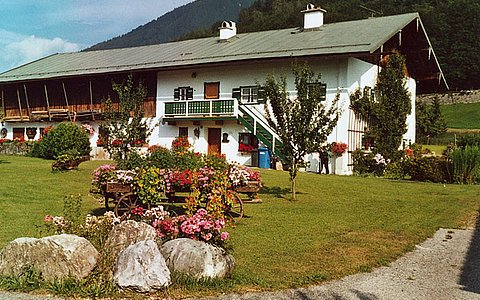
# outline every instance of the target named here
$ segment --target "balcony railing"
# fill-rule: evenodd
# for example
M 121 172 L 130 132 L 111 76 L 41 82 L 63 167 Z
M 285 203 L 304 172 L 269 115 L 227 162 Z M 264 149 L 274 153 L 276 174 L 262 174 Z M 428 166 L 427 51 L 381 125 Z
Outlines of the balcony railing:
M 229 116 L 236 116 L 238 113 L 238 103 L 236 99 L 219 99 L 209 100 L 181 100 L 170 102 L 165 102 L 165 117 L 206 117 Z

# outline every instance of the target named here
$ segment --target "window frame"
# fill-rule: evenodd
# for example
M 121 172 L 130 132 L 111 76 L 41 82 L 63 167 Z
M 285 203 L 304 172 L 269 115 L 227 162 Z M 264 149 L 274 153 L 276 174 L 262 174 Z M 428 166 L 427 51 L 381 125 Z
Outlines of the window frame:
M 189 127 L 179 127 L 178 136 L 179 137 L 187 137 L 188 139 L 189 135 Z
M 193 100 L 193 87 L 189 86 L 181 86 L 174 89 L 174 100 L 176 101 L 180 101 Z
M 216 99 L 220 99 L 220 81 L 215 81 L 217 82 L 205 82 L 204 85 L 204 99 L 209 99 L 207 100 Z M 216 85 L 217 90 L 217 94 L 212 96 L 213 95 L 207 95 L 207 87 L 209 86 L 213 86 Z

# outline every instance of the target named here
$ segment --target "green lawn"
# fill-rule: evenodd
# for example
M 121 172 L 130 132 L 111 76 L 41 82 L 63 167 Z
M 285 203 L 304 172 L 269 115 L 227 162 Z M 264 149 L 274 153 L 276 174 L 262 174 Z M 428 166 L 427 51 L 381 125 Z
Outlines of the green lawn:
M 175 285 L 167 291 L 169 296 L 205 295 L 213 292 L 246 291 L 279 289 L 316 283 L 341 277 L 358 272 L 366 271 L 394 260 L 434 233 L 440 227 L 461 227 L 474 224 L 477 210 L 480 205 L 480 186 L 432 184 L 372 178 L 309 174 L 301 173 L 298 179 L 298 201 L 288 201 L 289 183 L 287 172 L 269 170 L 261 172 L 265 188 L 261 195 L 263 204 L 247 204 L 245 208 L 246 217 L 231 231 L 231 243 L 237 264 L 233 278 L 213 286 L 182 288 Z M 80 164 L 79 170 L 66 173 L 50 173 L 50 162 L 31 158 L 7 156 L 0 156 L 0 217 L 2 221 L 0 247 L 17 237 L 39 235 L 35 225 L 41 224 L 44 214 L 61 214 L 64 195 L 78 193 L 85 195 L 84 207 L 85 213 L 99 211 L 102 205 L 88 195 L 91 171 L 103 162 L 91 161 Z
M 480 129 L 480 102 L 478 103 L 455 104 L 443 105 L 441 106 L 441 110 L 447 124 L 447 128 L 468 129 Z

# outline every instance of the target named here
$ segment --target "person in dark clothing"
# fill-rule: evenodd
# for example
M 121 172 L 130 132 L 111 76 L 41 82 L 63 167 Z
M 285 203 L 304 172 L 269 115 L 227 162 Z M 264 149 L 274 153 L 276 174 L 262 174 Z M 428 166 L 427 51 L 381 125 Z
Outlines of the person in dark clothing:
M 318 173 L 321 174 L 324 167 L 325 169 L 325 174 L 329 174 L 329 169 L 328 165 L 329 159 L 329 155 L 327 151 L 326 150 L 322 150 L 320 153 L 320 165 Z

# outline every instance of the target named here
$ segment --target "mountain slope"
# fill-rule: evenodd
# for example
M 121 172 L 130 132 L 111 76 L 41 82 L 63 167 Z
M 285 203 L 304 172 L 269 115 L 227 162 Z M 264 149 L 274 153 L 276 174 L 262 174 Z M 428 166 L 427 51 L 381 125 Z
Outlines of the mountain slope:
M 109 49 L 138 46 L 155 44 L 167 42 L 177 39 L 192 31 L 210 27 L 217 21 L 230 20 L 237 20 L 241 9 L 245 8 L 252 4 L 255 0 L 198 0 L 177 8 L 170 12 L 150 22 L 135 29 L 128 33 L 97 44 L 85 50 L 94 50 Z

